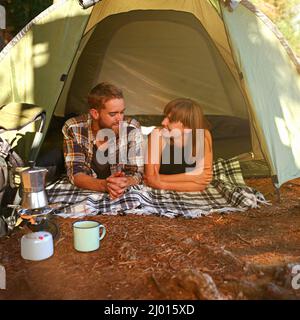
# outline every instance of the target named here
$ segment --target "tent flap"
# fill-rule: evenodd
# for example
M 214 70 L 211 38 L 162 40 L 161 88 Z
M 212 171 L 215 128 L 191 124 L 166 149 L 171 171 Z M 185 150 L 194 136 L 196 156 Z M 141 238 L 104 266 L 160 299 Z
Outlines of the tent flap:
M 77 2 L 73 1 L 61 1 L 47 9 L 22 30 L 5 49 L 0 58 L 1 65 L 0 72 L 0 80 L 1 84 L 0 97 L 0 104 L 2 105 L 11 102 L 18 102 L 35 104 L 46 110 L 47 116 L 47 126 L 63 86 L 63 82 L 60 79 L 62 74 L 67 74 L 89 17 L 89 11 L 81 9 Z
M 251 102 L 252 113 L 259 132 L 259 138 L 266 147 L 265 152 L 271 163 L 273 175 L 277 175 L 278 180 L 277 187 L 291 179 L 299 177 L 300 171 L 300 147 L 299 143 L 300 129 L 300 78 L 294 65 L 285 49 L 281 44 L 279 40 L 267 26 L 249 10 L 241 5 L 234 12 L 230 13 L 224 10 L 223 15 L 230 37 L 235 56 L 243 73 L 248 97 Z

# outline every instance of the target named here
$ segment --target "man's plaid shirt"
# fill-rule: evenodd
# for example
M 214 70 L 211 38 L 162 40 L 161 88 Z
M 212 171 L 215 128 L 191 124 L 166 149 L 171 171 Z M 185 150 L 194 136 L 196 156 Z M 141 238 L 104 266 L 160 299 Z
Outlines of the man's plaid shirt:
M 79 173 L 84 173 L 96 178 L 97 174 L 93 170 L 91 166 L 93 157 L 93 151 L 96 138 L 92 131 L 92 119 L 90 114 L 82 114 L 84 115 L 68 119 L 64 125 L 62 130 L 64 138 L 64 150 L 65 164 L 68 176 L 71 183 L 74 183 L 74 176 Z M 126 121 L 129 127 L 137 130 L 133 130 L 128 134 L 122 134 L 120 138 L 118 136 L 116 139 L 115 147 L 109 147 L 108 151 L 109 155 L 109 159 L 116 159 L 116 161 L 110 163 L 111 174 L 121 170 L 124 171 L 127 176 L 132 176 L 136 179 L 137 183 L 141 183 L 144 167 L 144 161 L 143 138 L 140 128 L 140 124 L 134 119 L 128 119 Z M 124 156 L 125 153 L 127 159 L 120 159 L 123 161 L 119 161 L 120 154 Z

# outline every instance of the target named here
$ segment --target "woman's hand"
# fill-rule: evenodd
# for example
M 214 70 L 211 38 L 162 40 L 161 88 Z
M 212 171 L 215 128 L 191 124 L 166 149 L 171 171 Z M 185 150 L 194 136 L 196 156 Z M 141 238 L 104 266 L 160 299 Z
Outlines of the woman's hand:
M 192 181 L 197 184 L 199 185 L 206 186 L 212 181 L 213 176 L 212 172 L 208 171 L 207 172 L 193 176 L 192 177 Z

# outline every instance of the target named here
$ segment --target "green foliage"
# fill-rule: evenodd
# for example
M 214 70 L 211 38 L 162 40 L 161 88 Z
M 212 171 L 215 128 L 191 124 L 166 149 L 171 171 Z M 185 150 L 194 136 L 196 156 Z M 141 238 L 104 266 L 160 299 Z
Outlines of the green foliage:
M 5 6 L 7 13 L 7 18 L 9 26 L 13 27 L 15 33 L 19 32 L 22 28 L 41 12 L 52 4 L 54 0 L 5 0 L 0 2 Z
M 296 53 L 296 54 L 300 56 L 300 35 L 293 26 L 292 24 L 293 18 L 297 15 L 295 14 L 300 14 L 300 12 L 296 13 L 296 6 L 300 6 L 300 0 L 255 0 L 251 1 L 260 9 L 274 22 L 285 37 L 288 41 Z

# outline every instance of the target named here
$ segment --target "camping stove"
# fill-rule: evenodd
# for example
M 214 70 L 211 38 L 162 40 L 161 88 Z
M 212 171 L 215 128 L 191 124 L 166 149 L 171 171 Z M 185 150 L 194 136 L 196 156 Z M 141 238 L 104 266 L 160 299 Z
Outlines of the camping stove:
M 20 197 L 21 195 L 20 201 L 18 201 L 19 205 L 10 205 L 14 210 L 12 216 L 19 220 L 15 223 L 18 225 L 23 222 L 33 231 L 48 231 L 52 234 L 54 239 L 58 234 L 58 227 L 55 222 L 50 221 L 53 216 L 52 214 L 53 210 L 48 204 L 47 194 L 45 189 L 47 169 L 42 167 L 36 167 L 34 161 L 29 161 L 29 167 L 20 167 L 16 168 L 16 174 L 20 176 L 21 180 Z
M 18 216 L 23 219 L 21 220 L 25 220 L 32 226 L 38 226 L 44 224 L 45 224 L 46 220 L 49 219 L 49 215 L 53 210 L 54 209 L 47 207 L 43 207 L 45 208 L 35 209 L 22 209 L 22 208 L 18 210 Z
M 19 205 L 9 205 L 9 207 L 13 208 L 13 212 L 11 216 L 11 220 L 15 220 L 10 222 L 13 226 L 17 226 L 24 222 L 27 227 L 34 232 L 41 231 L 47 231 L 51 233 L 54 239 L 58 237 L 59 231 L 58 225 L 53 221 L 53 217 L 52 213 L 54 208 L 47 207 L 36 209 L 27 209 L 23 208 Z

